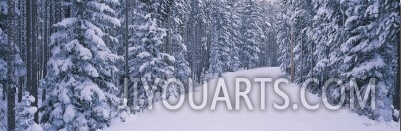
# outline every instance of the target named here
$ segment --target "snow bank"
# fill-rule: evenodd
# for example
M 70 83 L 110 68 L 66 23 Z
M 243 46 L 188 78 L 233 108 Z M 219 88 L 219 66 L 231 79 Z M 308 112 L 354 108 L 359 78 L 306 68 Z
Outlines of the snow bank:
M 130 117 L 125 123 L 114 123 L 105 131 L 156 131 L 160 130 L 183 131 L 220 131 L 224 130 L 231 131 L 263 131 L 270 130 L 293 131 L 297 130 L 304 131 L 399 131 L 400 127 L 400 123 L 379 123 L 371 120 L 365 117 L 359 116 L 347 110 L 342 110 L 332 111 L 325 108 L 322 103 L 321 99 L 311 94 L 307 94 L 307 100 L 313 105 L 320 102 L 320 108 L 314 111 L 307 110 L 302 106 L 299 93 L 300 89 L 292 84 L 281 84 L 280 87 L 290 98 L 290 108 L 281 111 L 274 109 L 273 104 L 275 102 L 279 105 L 283 105 L 283 99 L 273 92 L 273 83 L 266 83 L 266 100 L 267 106 L 266 110 L 261 110 L 260 106 L 260 83 L 253 83 L 250 98 L 255 109 L 249 111 L 243 99 L 241 101 L 241 110 L 236 110 L 228 111 L 224 102 L 218 102 L 216 110 L 210 110 L 211 101 L 216 85 L 217 80 L 210 80 L 208 90 L 208 104 L 204 110 L 195 111 L 189 106 L 188 95 L 186 95 L 183 107 L 174 111 L 166 109 L 161 102 L 153 104 L 153 110 L 147 111 L 140 115 Z M 234 84 L 234 78 L 243 77 L 247 78 L 264 77 L 272 77 L 273 81 L 278 78 L 284 76 L 281 72 L 279 68 L 262 68 L 253 70 L 237 72 L 238 73 L 227 73 L 223 76 L 225 79 L 232 104 L 234 107 Z M 202 91 L 194 92 L 196 104 L 201 104 L 202 96 Z

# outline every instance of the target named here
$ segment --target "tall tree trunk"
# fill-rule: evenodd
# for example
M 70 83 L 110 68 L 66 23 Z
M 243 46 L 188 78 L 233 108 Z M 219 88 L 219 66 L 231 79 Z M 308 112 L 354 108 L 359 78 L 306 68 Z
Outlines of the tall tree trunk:
M 9 71 L 8 80 L 8 84 L 6 88 L 7 88 L 7 120 L 8 130 L 13 131 L 15 128 L 16 123 L 15 120 L 15 95 L 16 91 L 15 86 L 13 82 L 15 82 L 13 77 L 9 77 L 13 75 L 13 71 Z M 11 64 L 8 68 L 8 69 L 12 69 L 13 68 Z M 12 57 L 11 53 L 9 56 L 10 57 Z
M 291 32 L 290 30 L 291 34 L 291 43 L 290 41 L 291 45 L 290 49 L 291 57 L 291 62 L 290 67 L 291 65 L 290 69 L 291 67 L 290 76 L 291 74 L 291 79 L 292 83 L 294 81 L 295 71 L 295 62 L 294 55 L 295 57 L 294 52 L 294 44 L 295 46 L 294 41 L 294 33 L 293 29 L 294 30 L 292 26 L 291 27 Z
M 22 56 L 22 51 L 24 46 L 22 36 L 23 35 L 22 30 L 24 29 L 23 26 L 23 20 L 24 18 L 22 14 L 20 14 L 20 16 L 18 18 L 18 42 L 19 46 L 18 47 L 20 48 L 21 52 L 21 57 L 25 56 L 23 54 Z M 21 77 L 19 81 L 18 90 L 18 102 L 19 104 L 22 100 L 22 92 L 24 84 L 23 77 Z M 24 1 L 20 0 L 19 0 L 18 5 L 18 9 L 19 9 L 21 13 L 22 11 L 23 6 L 22 3 Z
M 48 48 L 50 35 L 49 23 L 50 23 L 49 18 L 51 14 L 49 9 L 51 5 L 51 1 L 45 1 L 45 6 L 46 6 L 44 10 L 45 15 L 44 22 L 44 35 L 43 58 L 42 68 L 43 70 L 43 78 L 45 78 L 47 74 L 47 64 L 49 57 L 49 46 Z M 42 90 L 42 100 L 43 102 L 46 98 L 46 91 L 44 87 Z
M 400 108 L 401 93 L 400 95 L 401 81 L 400 75 L 401 71 L 401 62 L 400 64 L 401 58 L 401 46 L 400 48 L 401 44 L 400 46 L 401 35 L 400 31 L 398 28 L 398 32 L 400 36 L 399 43 L 396 43 L 397 46 L 398 56 L 397 62 L 398 66 L 396 70 L 397 70 L 396 73 L 397 74 L 396 78 L 396 82 L 395 86 L 396 85 L 395 89 L 396 89 L 395 93 L 395 97 L 394 97 L 395 99 L 393 100 L 395 109 L 396 109 L 400 110 L 401 106 Z M 401 11 L 400 9 L 400 13 L 401 15 Z
M 37 36 L 37 0 L 27 0 L 27 5 L 26 3 L 27 9 L 27 17 L 28 15 L 27 24 L 27 46 L 28 44 L 27 63 L 28 76 L 27 85 L 30 93 L 37 100 L 32 103 L 32 106 L 38 107 L 38 94 L 37 85 L 38 81 L 37 74 L 38 76 L 37 68 L 38 62 L 36 57 L 34 56 L 37 56 L 36 48 Z M 38 122 L 38 112 L 36 112 L 34 116 L 34 120 L 37 124 Z
M 31 7 L 32 1 L 30 0 L 26 0 L 26 5 L 25 3 L 26 9 L 26 17 L 27 15 L 26 24 L 26 48 L 26 57 L 27 73 L 27 77 L 26 84 L 28 91 L 31 91 L 32 81 L 32 62 L 33 64 L 31 57 L 32 57 L 31 48 L 32 41 L 31 39 L 32 27 L 31 23 L 32 17 L 32 12 Z
M 37 100 L 32 103 L 32 106 L 37 107 L 38 107 L 38 66 L 39 62 L 38 61 L 38 57 L 33 57 L 33 69 L 32 73 L 33 75 L 32 79 L 33 79 L 32 87 L 32 91 L 31 95 Z M 38 27 L 37 20 L 37 0 L 31 0 L 35 3 L 32 4 L 33 8 L 32 9 L 32 17 L 33 33 L 35 33 L 31 36 L 33 37 L 32 42 L 32 52 L 34 56 L 37 56 L 37 31 Z M 38 112 L 36 112 L 34 116 L 34 120 L 36 123 L 40 123 L 39 122 Z
M 125 34 L 124 39 L 125 45 L 125 65 L 124 88 L 124 99 L 125 97 L 128 101 L 129 100 L 128 98 L 130 93 L 128 93 L 128 89 L 129 75 L 129 52 L 129 45 L 128 41 L 129 37 L 129 20 L 129 14 L 130 0 L 125 0 L 125 13 L 124 11 L 125 19 Z M 132 102 L 127 102 L 130 103 Z
M 303 39 L 303 33 L 301 33 L 301 41 L 300 39 L 301 44 L 300 42 L 301 48 L 300 46 L 301 51 L 301 55 L 300 60 L 301 58 L 300 65 L 300 71 L 299 75 L 300 79 L 299 79 L 300 81 L 298 82 L 303 82 L 304 80 L 303 81 L 304 77 L 303 79 L 304 72 L 303 74 L 304 70 L 303 71 L 304 67 L 304 56 L 305 52 L 304 54 Z
M 400 92 L 401 84 L 400 86 L 401 82 L 400 74 L 401 70 L 401 66 L 400 61 L 401 57 L 400 50 L 401 52 L 400 47 L 400 46 L 401 45 L 397 44 L 398 57 L 397 61 L 398 65 L 396 73 L 396 84 L 394 97 L 393 104 L 396 110 L 400 111 L 400 104 L 401 96 Z M 400 38 L 401 40 L 401 36 L 400 34 Z
M 15 51 L 13 43 L 14 37 L 14 28 L 15 8 L 15 1 L 13 0 L 8 0 L 8 47 L 10 52 L 8 52 L 7 61 L 7 69 L 8 67 L 7 74 L 7 87 L 6 85 L 7 93 L 7 122 L 8 130 L 10 130 L 10 131 L 15 129 L 15 89 L 15 81 L 14 70 L 15 72 L 14 65 Z

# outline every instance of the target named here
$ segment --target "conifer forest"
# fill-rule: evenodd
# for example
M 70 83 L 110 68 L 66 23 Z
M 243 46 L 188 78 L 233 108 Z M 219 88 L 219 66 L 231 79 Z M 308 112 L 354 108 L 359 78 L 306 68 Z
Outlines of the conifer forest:
M 132 116 L 146 113 L 150 106 L 170 98 L 197 92 L 191 88 L 200 86 L 207 81 L 239 72 L 248 75 L 254 70 L 261 69 L 260 74 L 271 74 L 270 69 L 276 69 L 299 89 L 304 83 L 312 78 L 316 82 L 305 87 L 307 92 L 331 103 L 343 103 L 338 107 L 353 113 L 348 117 L 358 117 L 377 123 L 399 123 L 394 127 L 399 129 L 400 112 L 400 0 L 395 0 L 0 0 L 0 131 L 87 131 L 106 130 L 117 123 L 127 123 Z M 180 81 L 184 88 L 176 85 L 164 86 L 160 83 L 166 82 L 170 77 Z M 332 78 L 342 81 L 343 88 L 339 88 L 336 84 L 324 84 Z M 366 108 L 357 108 L 356 100 L 366 100 Z M 160 130 L 180 131 L 180 129 L 160 127 Z M 362 93 L 354 95 L 354 87 Z M 134 121 L 131 126 L 142 126 Z M 153 121 L 154 126 L 158 125 L 157 121 Z M 364 94 L 370 91 L 371 96 Z M 203 127 L 190 127 L 194 129 Z

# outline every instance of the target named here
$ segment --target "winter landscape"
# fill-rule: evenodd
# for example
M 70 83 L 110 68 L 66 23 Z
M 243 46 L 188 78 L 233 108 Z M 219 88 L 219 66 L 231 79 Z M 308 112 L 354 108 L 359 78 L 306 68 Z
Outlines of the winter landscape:
M 0 0 L 0 131 L 137 131 L 219 131 L 223 130 L 238 131 L 259 131 L 272 130 L 295 131 L 340 131 L 400 131 L 400 0 L 394 0 Z

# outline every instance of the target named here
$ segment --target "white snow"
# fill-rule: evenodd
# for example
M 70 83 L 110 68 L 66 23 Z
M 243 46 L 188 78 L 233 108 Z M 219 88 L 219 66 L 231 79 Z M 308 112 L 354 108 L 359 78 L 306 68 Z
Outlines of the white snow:
M 32 125 L 27 129 L 25 130 L 28 131 L 43 131 L 43 128 L 38 124 L 34 124 Z
M 27 110 L 26 111 L 30 114 L 35 114 L 37 111 L 37 107 L 29 107 L 25 109 Z
M 375 54 L 373 59 L 365 61 L 365 62 L 358 64 L 358 66 L 353 68 L 351 72 L 345 73 L 348 75 L 346 76 L 351 76 L 362 75 L 366 74 L 366 72 L 370 71 L 376 68 L 385 67 L 386 65 L 383 60 L 383 59 L 379 54 Z
M 291 131 L 375 131 L 399 131 L 400 127 L 400 123 L 381 123 L 370 120 L 365 117 L 359 116 L 347 110 L 343 109 L 335 111 L 331 111 L 324 107 L 321 99 L 311 94 L 307 94 L 307 100 L 312 106 L 320 102 L 320 108 L 314 111 L 307 110 L 302 106 L 299 95 L 300 88 L 292 84 L 281 83 L 280 88 L 290 97 L 290 105 L 288 109 L 280 111 L 273 108 L 274 101 L 279 105 L 283 105 L 284 100 L 273 91 L 273 83 L 277 78 L 284 76 L 281 72 L 279 68 L 264 68 L 234 73 L 226 73 L 223 77 L 225 78 L 228 91 L 232 105 L 235 107 L 235 99 L 234 95 L 235 89 L 235 85 L 234 78 L 243 77 L 250 78 L 252 85 L 252 92 L 249 94 L 254 110 L 248 110 L 247 106 L 241 97 L 241 110 L 228 111 L 225 102 L 218 102 L 216 110 L 210 110 L 213 94 L 216 87 L 217 80 L 210 80 L 208 90 L 208 101 L 205 109 L 196 111 L 189 106 L 188 95 L 185 96 L 184 106 L 174 111 L 166 109 L 161 102 L 153 104 L 153 110 L 146 111 L 142 114 L 128 118 L 125 123 L 114 123 L 105 131 L 158 131 L 162 130 L 179 131 L 220 131 L 224 130 L 229 131 L 264 131 L 268 130 Z M 252 82 L 255 77 L 263 78 L 272 77 L 273 81 L 266 84 L 266 110 L 261 110 L 260 105 L 260 82 Z M 203 95 L 199 87 L 195 93 L 195 103 L 200 106 Z M 174 105 L 178 102 L 170 103 Z
M 78 20 L 77 18 L 66 18 L 64 19 L 60 22 L 55 25 L 56 26 L 60 26 L 65 28 L 73 26 Z
M 72 105 L 68 105 L 65 110 L 63 117 L 63 119 L 65 122 L 69 122 L 73 120 L 75 116 L 75 112 L 76 112 L 73 106 Z
M 86 73 L 90 76 L 95 77 L 99 77 L 99 74 L 95 67 L 92 66 L 92 64 L 87 63 L 83 68 Z
M 100 89 L 98 85 L 97 85 L 89 79 L 86 79 L 85 81 L 76 87 L 76 88 L 81 90 L 80 93 L 80 98 L 81 100 L 92 101 L 92 100 L 95 94 L 101 102 L 102 101 L 107 97 L 103 94 L 103 93 L 101 89 Z
M 152 55 L 148 52 L 145 51 L 140 53 L 136 56 L 139 58 L 151 57 L 150 56 Z

